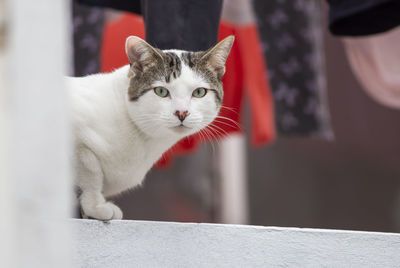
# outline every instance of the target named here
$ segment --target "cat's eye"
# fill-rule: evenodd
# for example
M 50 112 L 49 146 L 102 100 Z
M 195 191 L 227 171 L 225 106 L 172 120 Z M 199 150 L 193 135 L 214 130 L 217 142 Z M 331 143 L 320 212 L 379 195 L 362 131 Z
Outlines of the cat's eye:
M 169 95 L 169 91 L 166 88 L 162 87 L 158 87 L 154 88 L 154 90 L 155 94 L 163 98 L 167 97 Z
M 197 98 L 201 98 L 205 96 L 207 92 L 207 89 L 203 88 L 198 88 L 194 90 L 192 94 L 192 96 Z

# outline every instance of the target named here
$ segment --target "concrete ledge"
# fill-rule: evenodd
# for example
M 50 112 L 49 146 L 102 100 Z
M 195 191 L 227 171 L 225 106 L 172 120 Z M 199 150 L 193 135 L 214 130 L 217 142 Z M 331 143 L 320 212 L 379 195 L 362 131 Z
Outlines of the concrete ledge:
M 224 267 L 361 267 L 395 267 L 400 265 L 400 234 L 314 229 L 288 228 L 234 225 L 137 221 L 113 221 L 108 223 L 92 220 L 72 220 L 71 224 L 74 228 L 76 245 L 73 263 L 78 267 Z

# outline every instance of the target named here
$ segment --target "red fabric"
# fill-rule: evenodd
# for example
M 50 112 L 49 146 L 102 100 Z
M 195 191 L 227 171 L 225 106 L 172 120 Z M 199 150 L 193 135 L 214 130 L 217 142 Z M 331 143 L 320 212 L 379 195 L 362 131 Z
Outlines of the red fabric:
M 230 119 L 219 118 L 210 126 L 217 130 L 213 132 L 215 136 L 225 135 L 231 133 L 240 132 L 240 129 L 234 122 L 240 125 L 240 118 L 244 89 L 250 98 L 252 117 L 252 141 L 254 145 L 258 145 L 272 142 L 275 138 L 275 133 L 273 109 L 273 104 L 266 75 L 266 69 L 261 50 L 257 32 L 255 26 L 234 26 L 222 21 L 220 28 L 219 40 L 234 34 L 236 38 L 226 64 L 226 73 L 223 78 L 224 88 L 224 95 L 223 106 L 219 115 Z M 125 14 L 120 19 L 106 24 L 105 28 L 102 53 L 102 72 L 108 72 L 127 64 L 129 64 L 124 50 L 126 36 L 135 35 L 142 38 L 145 38 L 144 23 L 140 16 L 129 14 Z M 159 165 L 166 165 L 174 154 L 180 154 L 189 152 L 196 148 L 203 138 L 201 135 L 197 134 L 186 138 L 177 144 L 160 159 Z
M 252 141 L 253 145 L 259 145 L 272 142 L 276 137 L 274 117 L 273 99 L 268 81 L 266 64 L 263 59 L 262 51 L 257 29 L 255 25 L 249 25 L 245 26 L 236 26 L 235 29 L 236 38 L 239 48 L 243 66 L 244 84 L 245 89 L 249 97 L 251 105 L 252 123 Z
M 144 24 L 143 20 L 141 16 L 128 14 L 126 13 L 120 18 L 114 21 L 109 22 L 105 25 L 103 38 L 102 49 L 102 54 L 101 56 L 102 64 L 101 68 L 102 72 L 109 72 L 113 70 L 129 63 L 127 57 L 125 53 L 125 42 L 127 37 L 131 35 L 135 35 L 141 38 L 145 39 L 145 33 Z

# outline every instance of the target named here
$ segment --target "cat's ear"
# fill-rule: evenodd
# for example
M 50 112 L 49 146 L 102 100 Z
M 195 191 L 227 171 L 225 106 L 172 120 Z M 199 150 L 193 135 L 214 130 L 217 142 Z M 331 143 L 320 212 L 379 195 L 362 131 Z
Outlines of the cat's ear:
M 155 48 L 154 48 L 141 38 L 134 36 L 129 36 L 126 40 L 125 50 L 129 60 L 131 67 L 130 76 L 135 76 L 146 71 L 146 69 L 157 63 L 158 61 L 163 59 L 161 54 L 162 52 Z
M 221 79 L 225 72 L 225 64 L 228 56 L 232 47 L 234 41 L 234 37 L 235 36 L 231 35 L 221 41 L 213 47 L 205 52 L 205 54 L 201 57 L 200 61 L 206 61 L 213 71 L 217 73 L 219 79 Z

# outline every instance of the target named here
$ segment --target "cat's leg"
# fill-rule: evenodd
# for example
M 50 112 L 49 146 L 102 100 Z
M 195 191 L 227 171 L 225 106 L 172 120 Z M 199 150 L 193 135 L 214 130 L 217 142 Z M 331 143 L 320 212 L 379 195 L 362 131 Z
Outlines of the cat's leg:
M 122 219 L 123 214 L 120 208 L 111 202 L 105 200 L 104 196 L 100 192 L 92 191 L 84 191 L 80 198 L 80 202 L 82 209 L 84 218 L 92 218 L 100 220 L 107 221 L 113 219 Z
M 102 193 L 104 176 L 99 162 L 97 158 L 93 153 L 93 152 L 86 148 L 81 148 L 78 153 L 79 157 L 79 164 L 78 179 L 77 183 L 82 192 L 80 196 L 80 203 L 83 213 L 83 217 L 95 218 L 101 220 L 122 219 L 123 214 L 120 208 L 111 202 L 106 201 L 106 200 Z

